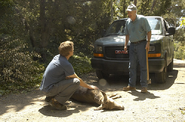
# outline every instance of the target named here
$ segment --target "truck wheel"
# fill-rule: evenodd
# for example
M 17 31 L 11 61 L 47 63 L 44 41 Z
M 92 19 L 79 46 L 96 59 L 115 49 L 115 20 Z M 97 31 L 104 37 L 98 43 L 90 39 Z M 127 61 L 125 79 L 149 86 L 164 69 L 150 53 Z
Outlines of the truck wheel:
M 165 65 L 163 71 L 159 73 L 157 73 L 155 74 L 155 78 L 156 82 L 161 83 L 165 83 L 167 78 L 167 61 L 165 61 Z
M 172 57 L 172 61 L 168 66 L 168 71 L 173 71 L 173 59 Z
M 109 77 L 109 74 L 105 73 L 100 70 L 96 70 L 96 74 L 99 79 L 105 78 L 103 79 L 105 79 Z

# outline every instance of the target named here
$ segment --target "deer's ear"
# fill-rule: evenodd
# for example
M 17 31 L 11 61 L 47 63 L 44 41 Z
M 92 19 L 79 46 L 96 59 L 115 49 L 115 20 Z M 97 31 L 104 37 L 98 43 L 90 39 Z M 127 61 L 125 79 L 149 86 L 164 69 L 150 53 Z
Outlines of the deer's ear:
M 104 102 L 108 101 L 107 100 L 107 96 L 106 93 L 105 93 L 102 91 L 101 91 L 104 97 Z

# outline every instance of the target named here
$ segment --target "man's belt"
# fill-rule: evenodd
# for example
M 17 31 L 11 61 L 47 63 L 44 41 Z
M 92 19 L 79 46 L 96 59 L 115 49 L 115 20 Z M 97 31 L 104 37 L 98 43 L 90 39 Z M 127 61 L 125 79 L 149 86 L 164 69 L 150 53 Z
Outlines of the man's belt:
M 131 42 L 131 44 L 138 44 L 144 41 L 146 41 L 146 39 L 143 39 L 145 40 L 141 40 L 136 42 Z

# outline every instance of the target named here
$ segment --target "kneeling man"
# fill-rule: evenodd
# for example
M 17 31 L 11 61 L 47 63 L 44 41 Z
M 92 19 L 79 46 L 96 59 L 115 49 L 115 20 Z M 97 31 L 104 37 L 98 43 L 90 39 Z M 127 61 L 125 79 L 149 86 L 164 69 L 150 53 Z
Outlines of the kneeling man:
M 83 80 L 78 77 L 74 71 L 73 67 L 69 61 L 68 60 L 73 54 L 74 50 L 74 46 L 73 42 L 69 41 L 64 41 L 66 42 L 62 42 L 58 48 L 59 52 L 59 54 L 54 57 L 47 67 L 44 73 L 42 81 L 40 88 L 40 90 L 44 92 L 46 96 L 46 99 L 44 99 L 48 102 L 50 102 L 50 104 L 53 108 L 62 110 L 66 110 L 67 108 L 64 104 L 73 94 L 79 87 L 79 85 L 85 87 L 89 89 L 99 89 L 95 86 L 86 84 Z

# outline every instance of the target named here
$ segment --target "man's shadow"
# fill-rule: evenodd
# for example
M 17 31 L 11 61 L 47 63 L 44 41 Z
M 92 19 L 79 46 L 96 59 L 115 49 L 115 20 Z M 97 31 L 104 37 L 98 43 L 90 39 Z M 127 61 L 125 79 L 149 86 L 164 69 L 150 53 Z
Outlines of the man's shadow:
M 49 105 L 45 105 L 47 106 L 43 106 L 43 107 L 39 109 L 39 112 L 46 116 L 61 117 L 65 117 L 69 116 L 73 113 L 76 112 L 77 114 L 78 112 L 78 110 L 76 110 L 73 112 L 70 112 L 66 110 L 58 110 L 54 109 Z
M 133 100 L 136 101 L 141 101 L 146 100 L 146 98 L 152 99 L 161 98 L 159 96 L 155 96 L 154 94 L 149 92 L 145 93 L 143 93 L 136 91 L 132 91 L 127 93 L 130 93 L 132 95 L 138 97 Z
M 57 110 L 53 108 L 49 105 L 46 105 L 39 109 L 38 111 L 44 115 L 46 116 L 61 117 L 66 117 L 71 115 L 75 113 L 79 113 L 81 111 L 87 111 L 91 105 L 90 104 L 80 103 L 73 101 L 72 103 L 68 104 L 66 102 L 67 108 L 67 110 Z

